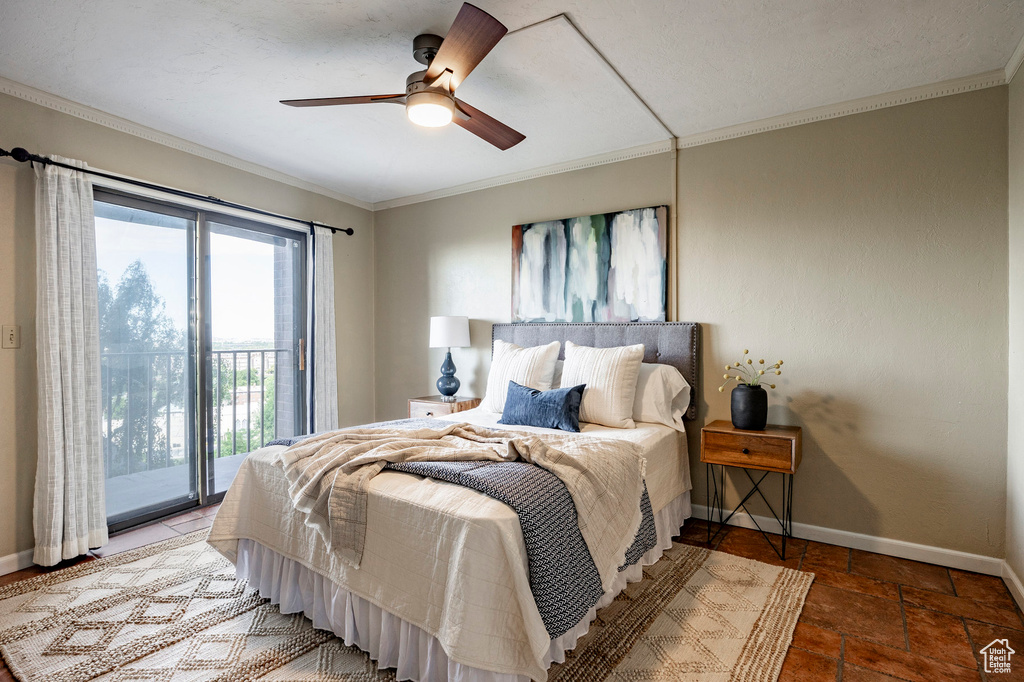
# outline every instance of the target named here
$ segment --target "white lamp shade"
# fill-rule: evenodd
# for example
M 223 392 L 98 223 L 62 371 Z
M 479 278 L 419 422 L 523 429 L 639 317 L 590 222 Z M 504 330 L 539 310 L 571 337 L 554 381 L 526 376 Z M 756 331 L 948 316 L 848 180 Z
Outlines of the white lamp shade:
M 430 333 L 429 346 L 433 348 L 442 347 L 470 347 L 469 319 L 465 316 L 436 316 L 430 318 Z

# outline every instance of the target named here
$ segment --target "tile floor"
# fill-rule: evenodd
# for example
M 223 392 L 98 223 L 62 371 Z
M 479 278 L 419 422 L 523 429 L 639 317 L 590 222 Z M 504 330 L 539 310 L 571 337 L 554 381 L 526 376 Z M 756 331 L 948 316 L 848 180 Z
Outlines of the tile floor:
M 882 682 L 890 680 L 925 682 L 980 680 L 987 682 L 1024 682 L 1024 616 L 999 578 L 798 539 L 789 541 L 786 562 L 781 561 L 758 532 L 740 528 L 725 528 L 715 539 L 712 549 L 816 574 L 780 676 L 780 682 Z M 121 552 L 210 526 L 218 508 L 214 506 L 180 515 L 114 536 L 106 547 L 56 568 Z M 992 640 L 1005 638 L 1017 653 L 1010 674 L 985 674 L 980 651 Z M 688 523 L 680 539 L 688 544 L 707 547 L 705 522 L 696 520 Z M 51 570 L 34 567 L 0 577 L 0 586 Z M 14 682 L 5 665 L 0 661 L 0 682 Z
M 803 609 L 779 682 L 878 682 L 896 680 L 923 682 L 982 680 L 989 682 L 1024 681 L 1024 617 L 1000 578 L 798 539 L 789 541 L 786 562 L 781 561 L 758 532 L 741 528 L 727 528 L 714 541 L 713 549 L 777 565 L 813 572 L 816 576 Z M 1009 674 L 985 674 L 980 649 L 994 640 L 1005 638 L 1018 654 Z M 686 526 L 681 539 L 685 543 L 707 547 L 707 525 L 699 519 Z

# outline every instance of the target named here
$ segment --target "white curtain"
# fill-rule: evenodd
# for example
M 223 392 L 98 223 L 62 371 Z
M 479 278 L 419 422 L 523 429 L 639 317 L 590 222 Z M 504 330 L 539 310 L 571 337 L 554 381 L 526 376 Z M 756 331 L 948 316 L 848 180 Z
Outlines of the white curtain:
M 101 430 L 101 400 L 96 251 L 92 185 L 85 174 L 51 165 L 36 164 L 36 214 L 38 426 L 38 455 L 34 505 L 35 564 L 50 566 L 106 544 L 107 536 Z M 52 156 L 57 161 L 83 168 L 84 163 Z
M 330 229 L 317 226 L 313 232 L 314 265 L 313 270 L 314 331 L 313 346 L 313 432 L 321 432 L 338 428 L 336 337 L 335 324 L 333 247 Z

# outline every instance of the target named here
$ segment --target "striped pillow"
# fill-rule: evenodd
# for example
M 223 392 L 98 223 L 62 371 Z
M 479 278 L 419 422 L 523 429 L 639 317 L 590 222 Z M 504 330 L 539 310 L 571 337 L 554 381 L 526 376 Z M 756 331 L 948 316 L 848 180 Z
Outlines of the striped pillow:
M 645 350 L 644 344 L 607 348 L 595 348 L 577 345 L 567 340 L 561 382 L 565 386 L 586 384 L 580 411 L 580 421 L 596 423 L 619 428 L 635 428 L 632 417 L 639 372 Z
M 556 363 L 560 348 L 559 342 L 554 341 L 546 345 L 526 348 L 500 340 L 495 340 L 491 365 L 488 377 L 485 396 L 481 403 L 481 407 L 492 412 L 503 412 L 508 389 L 509 380 L 530 388 L 546 391 L 551 388 Z

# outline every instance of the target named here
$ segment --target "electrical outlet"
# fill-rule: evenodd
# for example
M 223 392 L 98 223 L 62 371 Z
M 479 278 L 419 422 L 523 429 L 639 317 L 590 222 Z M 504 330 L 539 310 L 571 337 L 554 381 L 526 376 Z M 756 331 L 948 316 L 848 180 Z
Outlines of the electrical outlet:
M 2 328 L 2 348 L 7 349 L 15 349 L 20 348 L 21 344 L 20 337 L 20 326 L 16 325 L 4 325 Z

